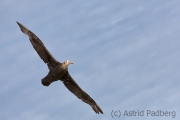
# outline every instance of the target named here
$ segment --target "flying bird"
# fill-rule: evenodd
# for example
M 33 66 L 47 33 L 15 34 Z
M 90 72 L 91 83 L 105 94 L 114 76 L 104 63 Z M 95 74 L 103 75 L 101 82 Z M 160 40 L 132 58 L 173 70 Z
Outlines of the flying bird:
M 63 83 L 67 88 L 70 91 L 76 96 L 84 102 L 90 105 L 94 111 L 98 114 L 100 113 L 103 114 L 103 112 L 101 109 L 93 99 L 83 90 L 79 87 L 79 86 L 70 75 L 68 71 L 68 65 L 73 64 L 73 62 L 69 60 L 66 60 L 62 63 L 56 60 L 48 50 L 43 43 L 34 33 L 18 22 L 17 22 L 22 32 L 28 36 L 31 43 L 34 48 L 40 57 L 47 65 L 48 66 L 49 72 L 46 77 L 44 77 L 41 81 L 44 86 L 49 86 L 51 83 L 59 80 L 63 82 Z

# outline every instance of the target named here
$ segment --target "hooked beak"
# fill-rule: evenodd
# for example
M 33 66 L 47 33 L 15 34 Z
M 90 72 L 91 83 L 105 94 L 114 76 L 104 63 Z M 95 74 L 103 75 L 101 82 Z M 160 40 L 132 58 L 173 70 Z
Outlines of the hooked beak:
M 73 64 L 74 63 L 70 61 L 69 64 Z

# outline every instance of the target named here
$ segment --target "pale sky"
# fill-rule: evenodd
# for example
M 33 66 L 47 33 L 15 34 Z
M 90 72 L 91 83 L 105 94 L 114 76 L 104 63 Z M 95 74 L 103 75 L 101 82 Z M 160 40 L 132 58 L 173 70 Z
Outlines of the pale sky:
M 130 120 L 171 120 L 180 119 L 180 109 L 179 105 L 180 99 L 180 25 L 180 1 L 176 0 L 115 0 L 111 1 L 107 0 L 92 0 L 88 1 L 80 0 L 73 1 L 57 0 L 53 0 L 46 2 L 43 0 L 21 0 L 17 1 L 9 0 L 0 0 L 0 78 L 1 82 L 0 87 L 0 120 L 68 120 L 72 119 L 77 120 L 109 120 L 113 119 Z M 16 23 L 16 20 L 35 33 L 42 41 L 55 58 L 61 62 L 68 59 L 75 63 L 69 66 L 69 72 L 82 89 L 88 93 L 96 102 L 100 106 L 104 113 L 99 115 L 95 113 L 89 105 L 83 102 L 75 96 L 65 87 L 61 81 L 54 82 L 48 87 L 42 86 L 41 81 L 48 73 L 48 68 L 40 58 L 33 48 L 27 36 L 22 33 Z M 144 116 L 123 116 L 126 111 L 144 111 Z M 148 109 L 152 112 L 162 111 L 169 112 L 168 116 L 157 116 L 147 115 Z M 122 117 L 118 118 L 115 114 L 119 115 L 119 110 Z

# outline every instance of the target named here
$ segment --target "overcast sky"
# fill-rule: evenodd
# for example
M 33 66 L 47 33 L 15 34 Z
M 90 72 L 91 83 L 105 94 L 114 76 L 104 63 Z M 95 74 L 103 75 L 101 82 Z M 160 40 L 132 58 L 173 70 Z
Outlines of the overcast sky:
M 49 1 L 39 0 L 21 0 L 17 1 L 9 0 L 1 0 L 0 3 L 0 87 L 0 120 L 68 120 L 72 119 L 77 120 L 109 120 L 113 119 L 130 120 L 169 120 L 180 119 L 180 109 L 179 105 L 180 101 L 180 37 L 180 1 L 176 0 L 85 0 L 76 0 L 72 1 L 62 0 L 53 0 Z M 36 34 L 42 41 L 55 58 L 61 62 L 67 59 L 75 63 L 69 66 L 69 71 L 71 75 L 81 88 L 89 94 L 103 110 L 104 114 L 99 115 L 94 112 L 89 105 L 80 100 L 70 92 L 66 88 L 61 81 L 54 82 L 48 87 L 42 86 L 41 81 L 48 73 L 48 68 L 40 58 L 30 43 L 28 37 L 23 34 L 16 23 L 18 21 Z M 148 110 L 156 112 L 158 111 L 169 112 L 168 116 L 152 116 L 152 114 L 147 115 Z M 143 117 L 137 114 L 134 116 L 123 116 L 126 110 L 128 111 L 144 112 Z M 119 110 L 122 116 L 119 118 Z

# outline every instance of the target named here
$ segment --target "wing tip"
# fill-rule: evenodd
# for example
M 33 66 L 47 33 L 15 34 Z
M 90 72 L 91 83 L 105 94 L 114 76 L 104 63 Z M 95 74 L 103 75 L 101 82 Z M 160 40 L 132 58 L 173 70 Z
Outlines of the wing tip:
M 30 31 L 24 26 L 20 23 L 16 21 L 16 22 L 19 26 L 21 30 L 24 34 L 28 35 L 28 31 Z
M 19 26 L 20 23 L 17 21 L 16 22 Z
M 100 107 L 95 103 L 96 104 L 91 105 L 92 109 L 97 113 L 95 114 L 101 114 L 99 113 L 104 114 Z

